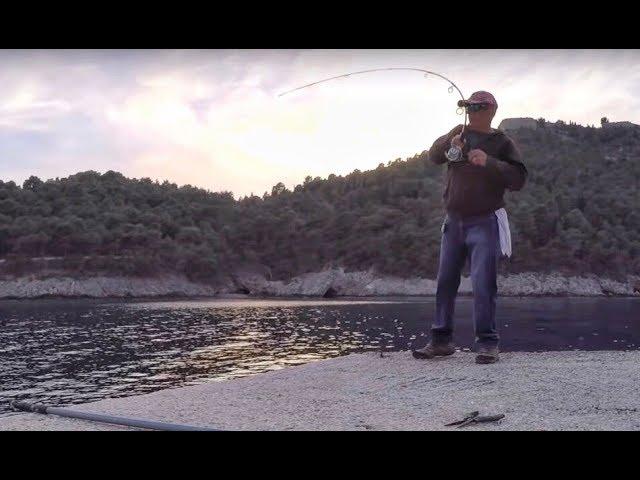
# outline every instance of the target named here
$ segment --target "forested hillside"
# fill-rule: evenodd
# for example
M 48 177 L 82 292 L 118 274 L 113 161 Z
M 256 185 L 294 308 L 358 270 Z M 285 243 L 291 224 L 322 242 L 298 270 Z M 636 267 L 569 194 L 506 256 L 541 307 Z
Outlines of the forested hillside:
M 86 274 L 98 271 L 134 275 L 152 275 L 167 271 L 187 273 L 191 278 L 206 280 L 245 264 L 264 265 L 276 280 L 333 265 L 362 270 L 374 267 L 378 272 L 404 276 L 436 276 L 442 214 L 442 178 L 446 167 L 431 165 L 425 152 L 405 160 L 397 159 L 367 172 L 355 171 L 345 176 L 331 175 L 325 179 L 308 177 L 291 192 L 280 183 L 262 197 L 252 196 L 235 200 L 231 192 L 216 193 L 188 186 L 154 182 L 148 179 L 128 179 L 116 172 L 82 172 L 67 178 L 43 181 L 33 176 L 20 187 L 12 182 L 0 182 L 0 256 L 7 272 L 20 273 L 33 257 L 62 257 L 70 270 Z M 539 121 L 538 130 L 523 129 L 510 133 L 522 151 L 530 175 L 523 191 L 506 194 L 514 244 L 514 256 L 502 265 L 503 272 L 532 271 L 618 275 L 640 272 L 640 127 L 595 128 Z

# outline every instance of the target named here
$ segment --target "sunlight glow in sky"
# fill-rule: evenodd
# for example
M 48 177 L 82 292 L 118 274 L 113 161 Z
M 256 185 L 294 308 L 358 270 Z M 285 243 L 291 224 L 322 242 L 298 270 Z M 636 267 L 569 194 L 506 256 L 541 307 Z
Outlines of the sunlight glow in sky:
M 467 96 L 479 89 L 492 91 L 500 104 L 493 127 L 507 117 L 543 117 L 550 121 L 563 120 L 599 126 L 601 116 L 640 123 L 640 51 L 491 50 L 310 50 L 210 50 L 206 51 L 110 50 L 5 50 L 0 52 L 0 180 L 22 182 L 32 174 L 44 179 L 67 176 L 83 170 L 117 170 L 130 177 L 147 177 L 216 190 L 231 190 L 237 197 L 253 193 L 259 196 L 281 180 L 290 189 L 305 178 L 374 168 L 380 163 L 412 156 L 428 148 L 434 140 L 463 119 L 455 113 L 456 94 L 448 94 L 446 81 L 412 72 L 381 72 L 333 81 L 279 98 L 280 92 L 330 76 L 368 68 L 411 67 L 430 69 L 451 78 Z

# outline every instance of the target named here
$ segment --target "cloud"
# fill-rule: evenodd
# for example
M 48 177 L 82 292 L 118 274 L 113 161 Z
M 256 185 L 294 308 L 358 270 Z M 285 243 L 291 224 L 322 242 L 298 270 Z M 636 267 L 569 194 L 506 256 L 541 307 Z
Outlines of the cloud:
M 410 156 L 429 147 L 434 139 L 462 120 L 455 113 L 456 96 L 447 92 L 448 85 L 439 79 L 406 72 L 385 72 L 335 81 L 278 98 L 280 92 L 325 77 L 362 69 L 396 66 L 425 67 L 449 76 L 468 94 L 481 88 L 494 92 L 500 104 L 496 123 L 505 117 L 528 116 L 598 125 L 601 117 L 638 122 L 640 66 L 639 51 L 450 50 L 430 51 L 285 50 L 65 51 L 6 51 L 0 53 L 4 67 L 0 74 L 0 164 L 4 179 L 23 180 L 33 173 L 44 178 L 67 175 L 85 169 L 120 170 L 124 175 L 162 179 L 218 190 L 230 190 L 238 195 L 268 191 L 280 180 L 291 188 L 309 175 L 345 174 L 356 168 L 364 170 L 397 158 Z

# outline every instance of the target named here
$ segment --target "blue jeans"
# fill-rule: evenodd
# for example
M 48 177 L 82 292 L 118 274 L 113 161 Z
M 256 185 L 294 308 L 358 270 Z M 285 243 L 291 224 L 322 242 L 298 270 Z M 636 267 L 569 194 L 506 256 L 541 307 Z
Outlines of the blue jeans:
M 467 257 L 470 257 L 470 270 L 473 293 L 473 317 L 477 344 L 497 346 L 499 341 L 495 315 L 497 291 L 497 269 L 500 256 L 499 230 L 496 216 L 493 212 L 483 216 L 460 218 L 448 213 L 443 224 L 436 298 L 436 316 L 431 328 L 433 342 L 444 342 L 452 340 L 455 302 L 461 278 L 461 273 Z

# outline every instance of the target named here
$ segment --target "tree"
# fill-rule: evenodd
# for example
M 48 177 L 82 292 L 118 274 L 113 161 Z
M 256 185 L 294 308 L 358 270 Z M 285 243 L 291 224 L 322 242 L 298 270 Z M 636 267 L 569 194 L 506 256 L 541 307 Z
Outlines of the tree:
M 43 184 L 43 183 L 38 177 L 34 176 L 30 176 L 27 180 L 24 181 L 23 185 L 23 189 L 33 191 L 37 191 Z
M 271 196 L 276 196 L 281 194 L 287 191 L 286 186 L 281 182 L 278 183 L 272 187 L 272 191 Z

